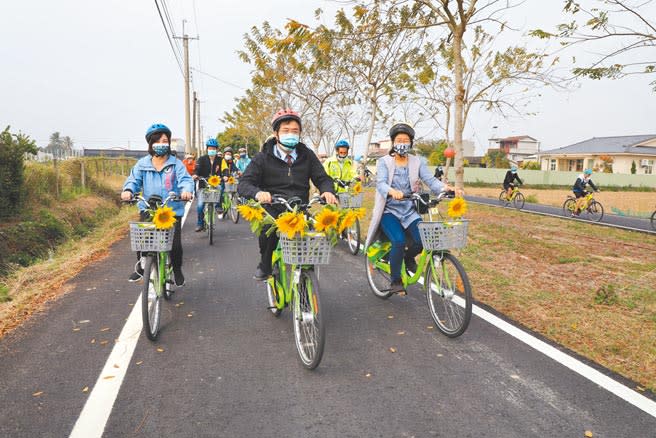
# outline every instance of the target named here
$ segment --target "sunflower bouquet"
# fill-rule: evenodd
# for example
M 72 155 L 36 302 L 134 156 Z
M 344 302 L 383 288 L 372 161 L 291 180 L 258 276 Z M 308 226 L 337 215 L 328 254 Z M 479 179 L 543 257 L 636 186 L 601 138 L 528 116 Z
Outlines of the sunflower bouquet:
M 426 250 L 444 250 L 464 247 L 467 239 L 468 225 L 468 220 L 463 219 L 463 215 L 467 212 L 468 207 L 466 201 L 461 197 L 457 197 L 449 202 L 447 212 L 448 219 L 444 221 L 432 222 L 423 222 L 419 224 L 419 230 L 422 244 Z

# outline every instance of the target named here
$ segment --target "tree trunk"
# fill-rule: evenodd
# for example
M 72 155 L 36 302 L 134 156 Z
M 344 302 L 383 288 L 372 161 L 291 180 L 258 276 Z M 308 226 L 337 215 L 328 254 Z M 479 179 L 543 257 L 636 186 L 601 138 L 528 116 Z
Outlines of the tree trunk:
M 457 27 L 453 33 L 454 76 L 456 89 L 454 115 L 454 148 L 456 153 L 454 165 L 455 169 L 455 185 L 457 189 L 464 190 L 464 167 L 462 138 L 464 127 L 464 98 L 465 94 L 464 81 L 464 71 L 462 52 L 463 24 Z
M 366 169 L 368 165 L 368 150 L 371 143 L 372 138 L 376 120 L 377 104 L 376 99 L 372 97 L 371 101 L 372 105 L 371 110 L 372 108 L 371 120 L 369 128 L 365 145 L 365 150 L 363 156 L 363 161 L 364 165 L 362 168 L 362 174 L 360 175 L 364 180 L 364 169 Z M 372 96 L 375 96 L 375 91 L 372 91 Z

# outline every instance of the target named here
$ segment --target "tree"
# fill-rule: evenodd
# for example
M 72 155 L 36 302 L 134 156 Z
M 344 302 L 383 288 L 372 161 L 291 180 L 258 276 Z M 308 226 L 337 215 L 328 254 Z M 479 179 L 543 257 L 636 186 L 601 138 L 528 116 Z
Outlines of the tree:
M 0 217 L 8 217 L 14 213 L 22 200 L 22 194 L 26 192 L 23 186 L 24 166 L 25 154 L 37 154 L 37 148 L 34 140 L 19 132 L 18 134 L 11 134 L 9 125 L 0 134 L 0 184 L 3 188 L 3 196 L 6 201 L 5 208 L 0 209 Z
M 273 96 L 264 89 L 255 85 L 253 88 L 247 90 L 245 96 L 235 99 L 236 105 L 230 113 L 226 113 L 220 120 L 226 124 L 227 128 L 243 138 L 253 139 L 261 146 L 272 131 L 271 126 L 271 117 L 275 112 L 278 105 L 273 101 Z
M 434 165 L 444 164 L 444 157 L 443 152 L 448 146 L 448 142 L 443 139 L 441 140 L 429 140 L 419 141 L 414 144 L 413 149 L 423 156 L 428 158 L 429 164 Z
M 489 149 L 485 156 L 481 160 L 484 165 L 489 168 L 509 168 L 510 164 L 506 154 L 502 150 L 498 149 Z
M 216 138 L 222 148 L 231 147 L 236 150 L 242 147 L 247 148 L 249 155 L 253 155 L 259 150 L 260 146 L 257 139 L 253 137 L 247 137 L 239 133 L 235 127 L 230 127 L 218 134 Z
M 637 169 L 635 161 L 632 161 L 631 169 L 630 170 L 631 174 L 636 174 L 637 170 Z
M 68 136 L 64 136 L 62 139 L 62 148 L 66 153 L 70 153 L 73 151 L 74 143 L 72 139 Z
M 63 149 L 63 141 L 61 137 L 59 132 L 55 132 L 49 137 L 49 142 L 44 151 L 52 154 L 56 157 L 60 155 Z
M 612 49 L 605 49 L 592 63 L 585 67 L 575 67 L 572 72 L 577 76 L 598 79 L 606 78 L 615 79 L 637 74 L 656 75 L 656 58 L 654 54 L 656 46 L 656 23 L 653 19 L 656 12 L 651 0 L 594 0 L 598 6 L 587 9 L 574 0 L 564 0 L 564 12 L 572 16 L 573 21 L 560 24 L 554 32 L 537 29 L 532 31 L 531 35 L 544 39 L 556 39 L 565 47 L 584 45 L 597 50 L 598 43 L 605 42 L 616 43 Z M 656 92 L 656 79 L 650 83 Z

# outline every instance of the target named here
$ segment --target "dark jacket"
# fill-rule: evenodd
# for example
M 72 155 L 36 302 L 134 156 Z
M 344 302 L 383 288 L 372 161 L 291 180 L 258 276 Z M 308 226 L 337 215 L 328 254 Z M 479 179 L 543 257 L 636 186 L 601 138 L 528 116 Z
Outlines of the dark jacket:
M 234 160 L 230 162 L 224 160 L 221 171 L 221 176 L 225 176 L 229 177 L 238 172 L 238 169 Z
M 598 190 L 594 183 L 593 183 L 591 179 L 588 179 L 586 183 L 584 176 L 580 175 L 575 182 L 575 183 L 572 189 L 574 193 L 575 192 L 582 193 L 586 191 L 586 186 L 589 184 L 595 191 Z
M 519 177 L 517 173 L 513 173 L 509 170 L 506 174 L 504 180 L 503 185 L 506 189 L 512 184 L 514 180 L 517 180 L 521 186 L 523 184 L 522 180 Z
M 206 178 L 206 179 L 213 175 L 221 176 L 221 164 L 223 159 L 215 156 L 213 164 L 211 162 L 209 156 L 205 155 L 199 158 L 196 162 L 194 174 L 200 177 Z M 202 188 L 206 187 L 207 184 L 203 181 L 199 181 L 199 187 Z
M 333 180 L 328 176 L 316 155 L 304 143 L 299 143 L 296 148 L 298 156 L 291 166 L 274 155 L 273 151 L 276 146 L 276 139 L 273 139 L 264 144 L 262 151 L 256 154 L 239 181 L 238 192 L 241 196 L 253 199 L 258 192 L 263 191 L 286 197 L 299 196 L 305 204 L 309 200 L 310 180 L 319 189 L 320 193 L 329 192 L 334 193 Z

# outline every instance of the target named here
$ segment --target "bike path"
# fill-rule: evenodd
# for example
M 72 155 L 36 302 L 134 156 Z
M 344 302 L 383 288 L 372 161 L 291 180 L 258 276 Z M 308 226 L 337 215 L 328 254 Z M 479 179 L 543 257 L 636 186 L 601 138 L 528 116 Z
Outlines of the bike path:
M 650 219 L 615 215 L 606 210 L 602 219 L 601 223 L 647 231 L 656 235 L 656 231 L 651 228 Z M 530 203 L 526 202 L 522 210 L 546 214 L 555 215 L 564 218 L 562 207 L 556 207 L 539 204 Z M 466 196 L 466 199 L 477 202 L 491 205 L 500 206 L 498 199 L 475 196 Z M 582 218 L 580 222 L 588 222 L 586 219 Z
M 203 233 L 193 233 L 193 220 L 188 221 L 183 232 L 187 286 L 163 306 L 163 329 L 156 344 L 141 335 L 103 436 L 370 436 L 581 436 L 588 429 L 597 437 L 651 436 L 656 428 L 656 419 L 474 316 L 467 332 L 459 339 L 448 339 L 435 330 L 418 285 L 404 298 L 395 296 L 385 301 L 372 296 L 367 285 L 362 258 L 348 255 L 341 244 L 333 255 L 332 264 L 319 269 L 327 336 L 323 361 L 315 371 L 306 371 L 297 361 L 289 312 L 277 319 L 267 311 L 263 285 L 250 279 L 258 258 L 257 245 L 246 224 L 218 223 L 216 246 L 210 247 Z M 114 246 L 110 257 L 84 270 L 75 280 L 75 288 L 24 328 L 0 341 L 0 436 L 68 436 L 87 397 L 81 388 L 95 384 L 112 345 L 99 346 L 99 341 L 116 337 L 137 298 L 139 288 L 124 281 L 134 261 L 126 239 Z M 72 331 L 76 320 L 81 331 Z M 479 285 L 474 277 L 474 295 Z

